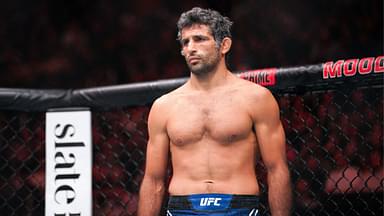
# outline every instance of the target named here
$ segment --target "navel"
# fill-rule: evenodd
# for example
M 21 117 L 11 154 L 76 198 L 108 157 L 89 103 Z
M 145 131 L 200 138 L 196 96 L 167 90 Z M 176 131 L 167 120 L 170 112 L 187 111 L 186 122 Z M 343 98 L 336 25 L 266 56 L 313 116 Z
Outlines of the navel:
M 206 189 L 204 189 L 208 192 L 211 192 L 212 191 L 212 187 L 214 183 L 214 181 L 210 180 L 205 180 L 204 182 L 206 185 Z
M 206 183 L 211 184 L 215 182 L 212 180 L 205 180 L 204 183 Z

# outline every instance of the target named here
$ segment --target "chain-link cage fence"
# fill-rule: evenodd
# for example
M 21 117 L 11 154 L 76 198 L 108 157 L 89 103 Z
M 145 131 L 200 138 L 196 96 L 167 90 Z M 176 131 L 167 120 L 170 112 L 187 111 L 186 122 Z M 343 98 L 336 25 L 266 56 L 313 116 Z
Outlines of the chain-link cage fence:
M 383 86 L 310 92 L 299 94 L 275 94 L 281 109 L 282 120 L 287 138 L 287 155 L 291 172 L 294 197 L 294 215 L 382 215 L 383 209 L 383 98 Z M 136 215 L 139 185 L 143 175 L 147 137 L 147 128 L 146 121 L 150 107 L 150 105 L 93 112 L 92 120 L 93 138 L 93 203 L 93 215 Z M 40 113 L 4 112 L 0 113 L 0 215 L 44 215 L 44 115 Z M 261 163 L 257 167 L 263 191 L 262 210 L 268 216 L 267 189 L 265 182 L 265 171 Z
M 26 113 L 9 111 L 0 113 L 0 215 L 43 215 L 44 209 L 44 133 L 44 124 L 43 113 Z

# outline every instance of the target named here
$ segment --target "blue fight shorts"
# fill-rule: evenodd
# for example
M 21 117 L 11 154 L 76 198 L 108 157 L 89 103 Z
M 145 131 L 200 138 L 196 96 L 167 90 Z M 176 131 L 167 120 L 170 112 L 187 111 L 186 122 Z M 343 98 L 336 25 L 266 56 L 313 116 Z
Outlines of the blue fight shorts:
M 183 216 L 198 215 L 205 216 L 203 215 L 218 216 L 257 216 L 258 214 L 259 197 L 255 195 L 242 195 L 220 194 L 192 194 L 194 195 L 176 196 L 170 196 L 169 199 L 167 212 L 167 216 Z

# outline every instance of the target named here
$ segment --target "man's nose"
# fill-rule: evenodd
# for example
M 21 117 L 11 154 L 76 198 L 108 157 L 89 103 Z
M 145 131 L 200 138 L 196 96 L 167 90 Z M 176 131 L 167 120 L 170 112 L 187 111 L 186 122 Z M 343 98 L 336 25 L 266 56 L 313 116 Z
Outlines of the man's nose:
M 190 55 L 195 53 L 196 51 L 196 44 L 192 41 L 191 41 L 184 47 L 183 51 L 184 55 Z

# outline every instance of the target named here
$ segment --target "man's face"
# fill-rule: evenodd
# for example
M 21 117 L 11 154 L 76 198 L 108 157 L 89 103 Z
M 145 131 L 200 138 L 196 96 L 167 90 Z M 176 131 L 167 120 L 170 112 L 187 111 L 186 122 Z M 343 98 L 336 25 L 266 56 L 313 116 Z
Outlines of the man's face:
M 188 66 L 191 72 L 195 74 L 205 74 L 215 69 L 215 68 L 220 60 L 219 48 L 216 46 L 216 42 L 213 37 L 208 26 L 200 24 L 196 24 L 189 27 L 182 29 L 181 36 L 181 45 L 182 53 L 184 56 Z

